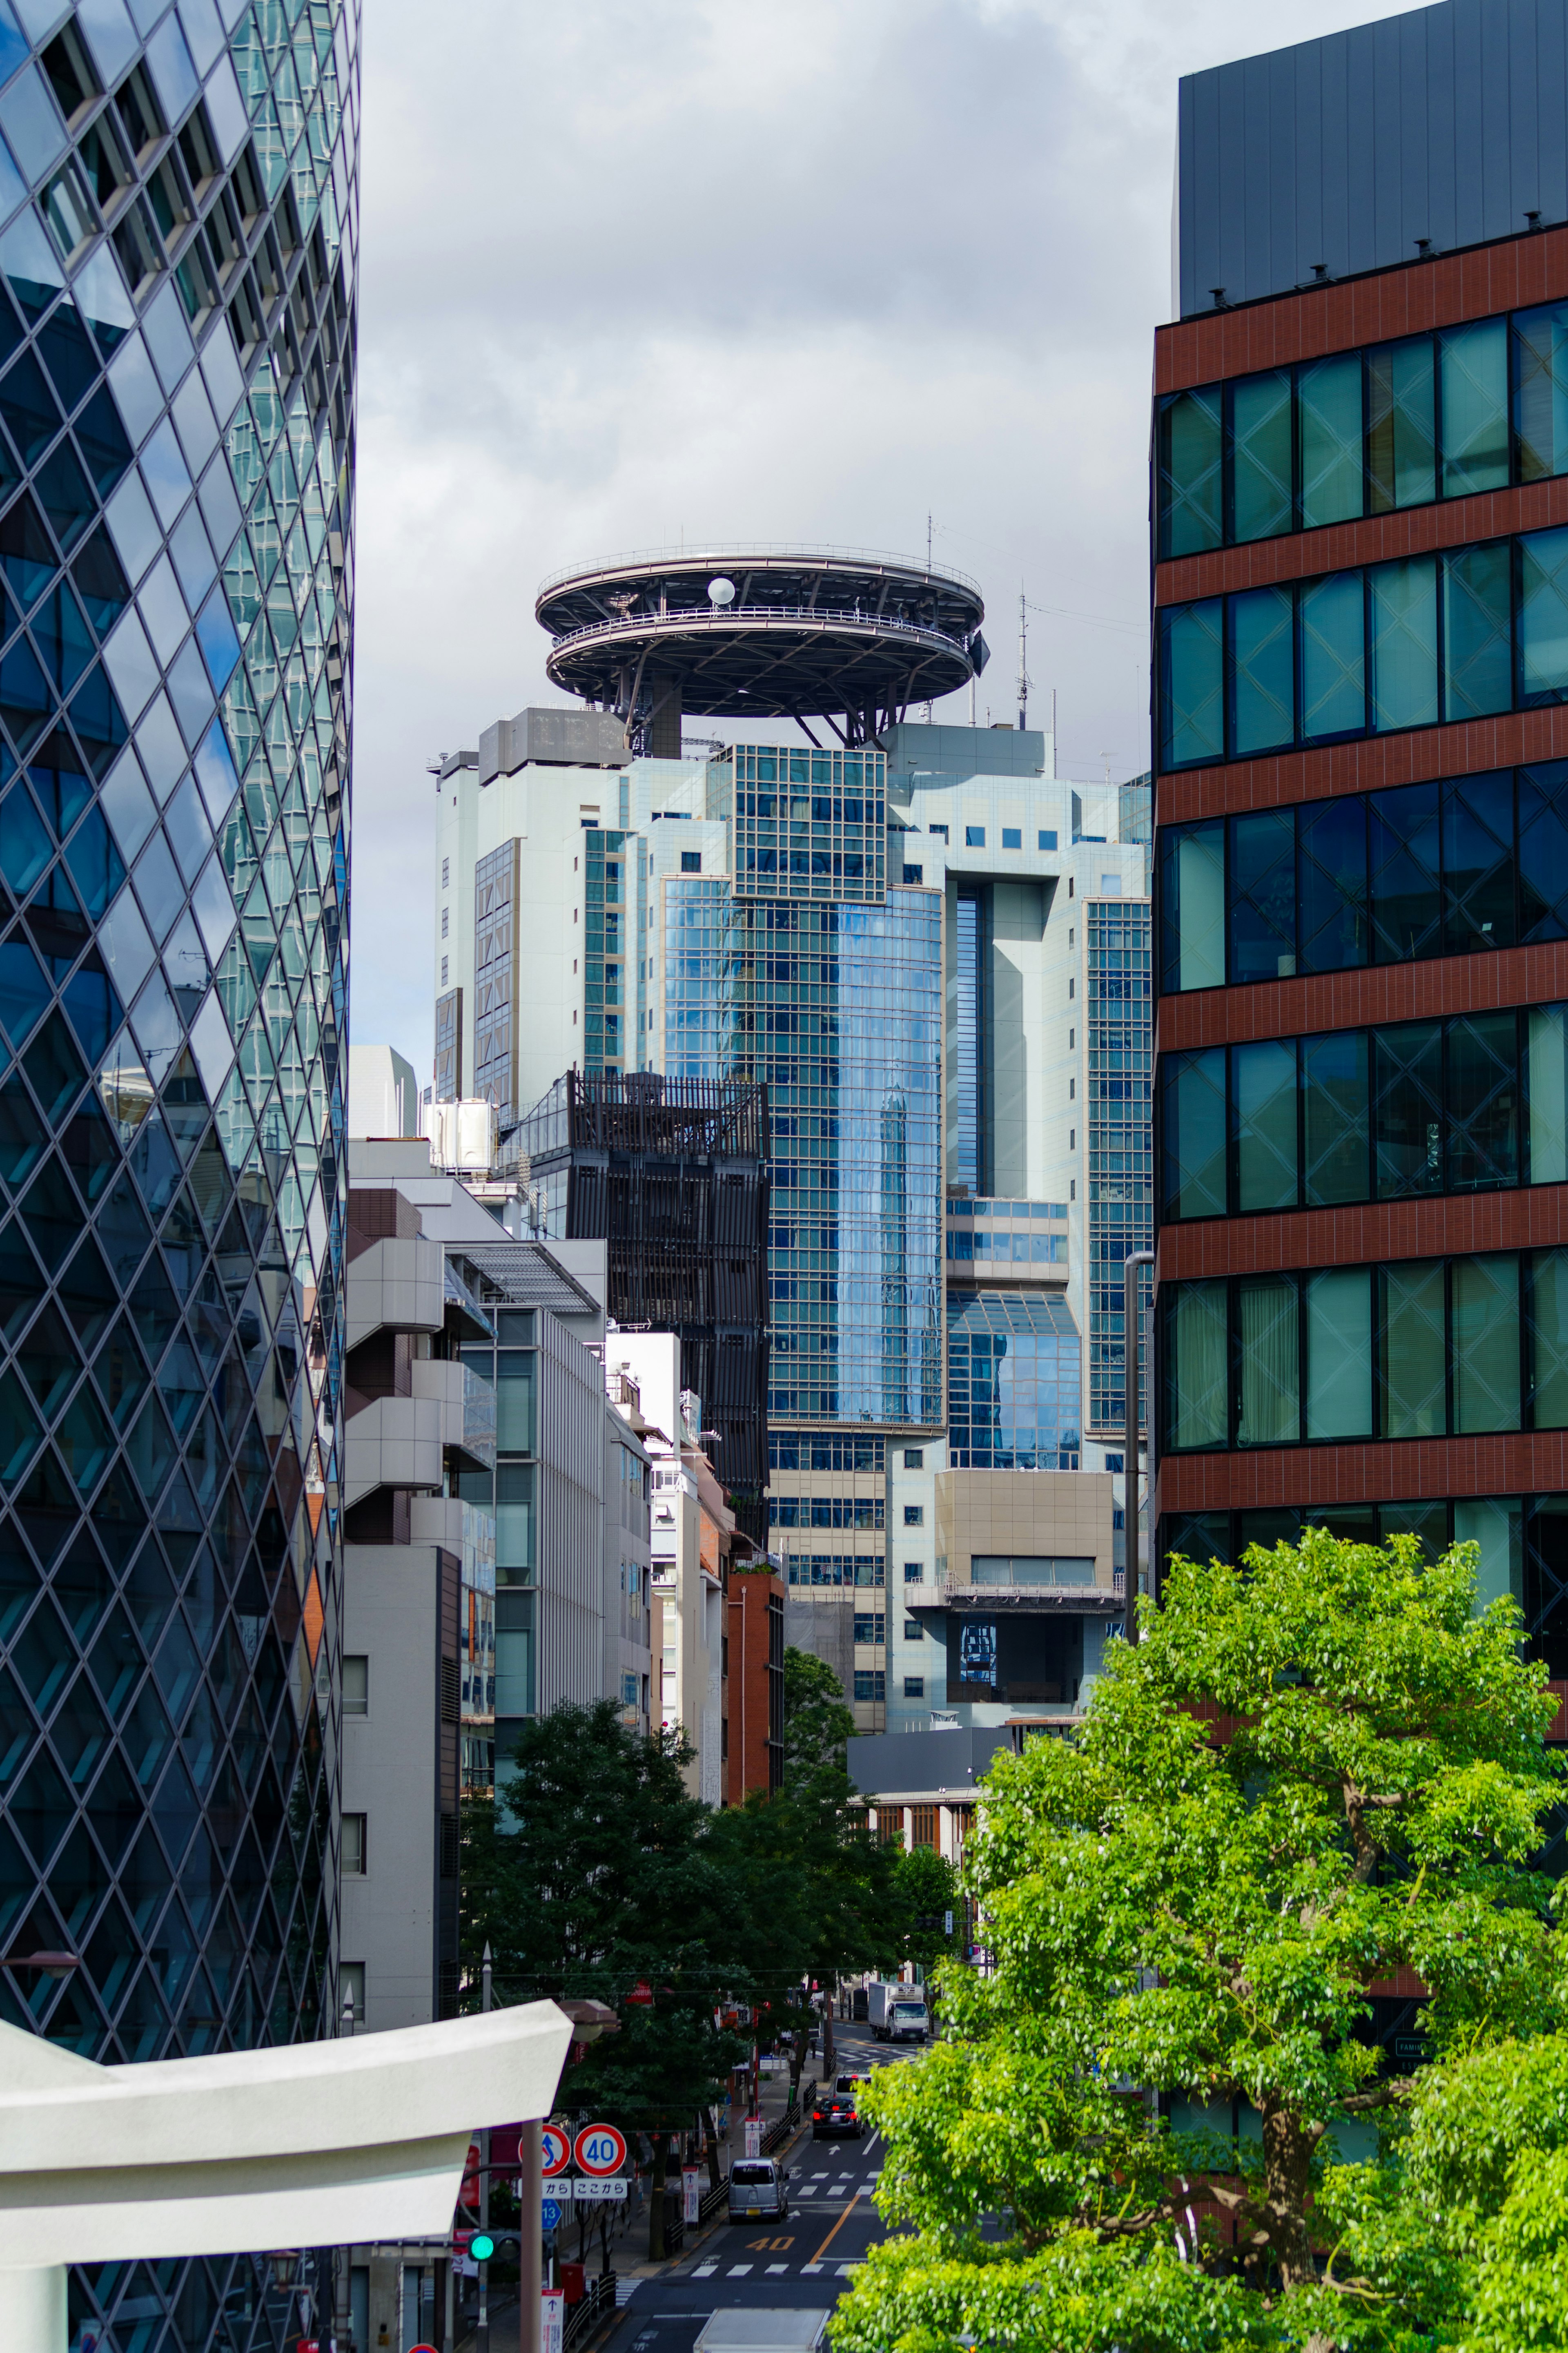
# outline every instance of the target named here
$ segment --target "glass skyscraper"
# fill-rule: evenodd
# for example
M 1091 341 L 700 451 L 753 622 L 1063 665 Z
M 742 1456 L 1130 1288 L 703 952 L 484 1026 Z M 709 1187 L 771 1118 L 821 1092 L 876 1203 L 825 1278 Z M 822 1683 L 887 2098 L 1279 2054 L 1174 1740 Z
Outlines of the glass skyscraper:
M 0 0 L 0 871 L 5 933 L 0 939 L 0 1952 L 70 1954 L 63 1977 L 15 1964 L 0 1971 L 0 2014 L 84 2055 L 131 2062 L 332 2032 L 335 2021 L 337 1514 L 353 549 L 358 18 L 341 0 Z M 248 2257 L 228 2263 L 91 2267 L 72 2275 L 72 2325 L 110 2347 L 274 2346 L 289 2316 Z

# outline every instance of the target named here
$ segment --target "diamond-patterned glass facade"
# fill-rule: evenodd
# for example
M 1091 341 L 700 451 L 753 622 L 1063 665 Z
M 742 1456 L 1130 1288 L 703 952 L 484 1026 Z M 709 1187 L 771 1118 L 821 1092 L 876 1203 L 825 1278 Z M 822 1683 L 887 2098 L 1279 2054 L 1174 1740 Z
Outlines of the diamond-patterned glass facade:
M 333 2031 L 337 1802 L 338 1514 L 353 529 L 358 13 L 350 0 L 82 0 L 0 1 L 0 1955 L 70 1951 L 69 1976 L 0 1968 L 0 2015 L 87 2056 L 134 2062 Z M 86 2267 L 72 2275 L 72 2333 L 108 2348 L 272 2348 L 298 2316 L 249 2261 Z

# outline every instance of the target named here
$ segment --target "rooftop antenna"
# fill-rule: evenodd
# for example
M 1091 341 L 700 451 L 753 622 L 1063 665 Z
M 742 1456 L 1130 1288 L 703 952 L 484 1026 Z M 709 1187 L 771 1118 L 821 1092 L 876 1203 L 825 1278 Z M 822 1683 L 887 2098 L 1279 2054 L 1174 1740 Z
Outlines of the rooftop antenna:
M 1026 668 L 1026 595 L 1021 584 L 1019 598 L 1019 628 L 1017 692 L 1018 698 L 1018 726 L 1020 733 L 1026 731 L 1027 700 L 1030 682 Z
M 931 567 L 932 545 L 932 514 L 928 511 L 927 550 L 927 568 L 929 573 Z

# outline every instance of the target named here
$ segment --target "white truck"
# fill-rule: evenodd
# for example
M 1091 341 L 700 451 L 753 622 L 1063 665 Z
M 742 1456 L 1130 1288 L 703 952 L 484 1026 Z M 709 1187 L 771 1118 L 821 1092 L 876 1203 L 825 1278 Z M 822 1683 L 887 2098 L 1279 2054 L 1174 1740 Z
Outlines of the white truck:
M 876 2037 L 881 2041 L 927 2041 L 931 2031 L 930 2013 L 921 1989 L 902 1983 L 874 1980 L 868 1985 L 868 2020 Z

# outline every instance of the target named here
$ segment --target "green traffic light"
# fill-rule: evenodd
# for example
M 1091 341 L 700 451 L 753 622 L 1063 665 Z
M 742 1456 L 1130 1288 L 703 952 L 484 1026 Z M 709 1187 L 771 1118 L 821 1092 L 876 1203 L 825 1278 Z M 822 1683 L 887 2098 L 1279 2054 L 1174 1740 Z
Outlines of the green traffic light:
M 495 2241 L 489 2233 L 479 2232 L 474 2235 L 469 2243 L 469 2253 L 477 2261 L 482 2262 L 490 2259 L 495 2252 Z

